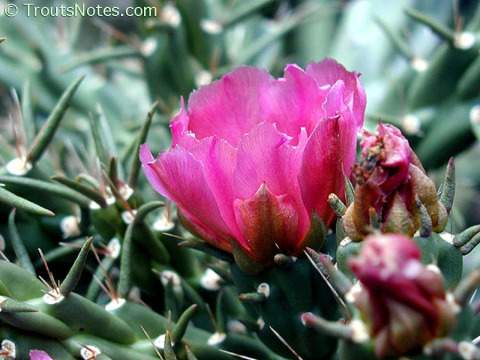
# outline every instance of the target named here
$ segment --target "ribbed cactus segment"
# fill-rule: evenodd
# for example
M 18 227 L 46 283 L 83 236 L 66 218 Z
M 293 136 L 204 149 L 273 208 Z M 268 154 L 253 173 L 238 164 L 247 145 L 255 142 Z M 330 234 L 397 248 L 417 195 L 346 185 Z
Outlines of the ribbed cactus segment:
M 28 212 L 40 215 L 49 216 L 54 216 L 55 214 L 51 211 L 47 209 L 28 200 L 16 195 L 13 193 L 1 187 L 0 188 L 0 202 L 10 206 L 19 208 Z
M 28 153 L 26 159 L 27 163 L 35 164 L 42 155 L 51 141 L 55 133 L 59 126 L 61 121 L 70 105 L 72 99 L 85 76 L 83 75 L 74 82 L 71 85 L 64 93 L 52 112 L 49 118 L 40 131 Z
M 332 321 L 338 318 L 338 311 L 336 307 L 336 302 L 329 288 L 315 272 L 308 260 L 299 258 L 291 266 L 269 268 L 255 275 L 247 275 L 235 265 L 232 266 L 232 273 L 236 287 L 241 292 L 240 299 L 245 298 L 245 305 L 251 316 L 261 322 L 259 333 L 260 339 L 282 356 L 289 356 L 289 350 L 280 341 L 270 329 L 270 327 L 279 333 L 285 341 L 297 351 L 303 359 L 326 359 L 330 357 L 335 347 L 334 339 L 321 335 L 315 336 L 313 331 L 305 328 L 298 317 L 298 313 L 312 311 Z M 256 293 L 247 294 L 245 291 L 257 289 Z M 319 344 L 314 350 L 309 344 L 311 343 Z M 286 314 L 279 318 L 279 313 Z

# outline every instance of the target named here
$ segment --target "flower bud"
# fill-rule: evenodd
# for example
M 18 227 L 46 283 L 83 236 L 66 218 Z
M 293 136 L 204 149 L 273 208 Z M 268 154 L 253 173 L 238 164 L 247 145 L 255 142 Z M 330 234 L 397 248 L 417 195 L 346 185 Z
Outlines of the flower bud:
M 348 208 L 343 219 L 345 232 L 353 241 L 360 241 L 373 230 L 375 224 L 372 223 L 372 212 L 376 213 L 376 217 L 380 219 L 380 229 L 383 233 L 400 232 L 412 237 L 422 225 L 422 209 L 425 208 L 424 214 L 432 220 L 428 222 L 428 227 L 435 232 L 441 232 L 446 226 L 448 220 L 445 208 L 438 198 L 435 185 L 432 180 L 428 178 L 424 169 L 407 141 L 398 129 L 391 125 L 384 125 L 380 123 L 378 127 L 378 133 L 374 135 L 367 133 L 361 143 L 362 151 L 361 160 L 355 165 L 353 173 L 356 184 L 355 191 L 355 200 Z
M 445 336 L 455 327 L 456 319 L 455 305 L 449 302 L 445 293 L 442 275 L 439 270 L 432 265 L 426 266 L 420 262 L 420 250 L 416 244 L 403 234 L 389 234 L 387 235 L 371 235 L 366 238 L 358 257 L 350 260 L 350 265 L 353 272 L 359 280 L 359 284 L 348 293 L 347 297 L 358 308 L 368 328 L 374 344 L 376 355 L 380 357 L 395 355 L 401 356 L 419 351 L 428 343 L 436 338 Z

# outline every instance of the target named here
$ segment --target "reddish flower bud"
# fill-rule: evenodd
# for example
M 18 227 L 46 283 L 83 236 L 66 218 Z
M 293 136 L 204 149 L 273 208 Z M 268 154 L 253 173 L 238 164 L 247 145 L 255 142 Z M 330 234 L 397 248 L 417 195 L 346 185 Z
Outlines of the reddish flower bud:
M 405 355 L 421 350 L 424 346 L 435 338 L 444 336 L 454 328 L 456 323 L 455 312 L 455 304 L 450 303 L 447 299 L 440 271 L 431 265 L 427 266 L 423 265 L 420 260 L 420 250 L 416 244 L 403 234 L 389 234 L 387 235 L 371 235 L 366 238 L 358 257 L 354 258 L 349 261 L 352 270 L 358 279 L 360 283 L 352 289 L 347 297 L 359 310 L 370 331 L 370 335 L 373 340 L 377 357 L 383 357 L 393 355 Z
M 372 232 L 371 216 L 370 211 L 374 210 L 380 219 L 382 232 L 401 232 L 412 237 L 421 226 L 421 217 L 419 205 L 423 205 L 431 219 L 432 231 L 441 232 L 447 224 L 447 213 L 443 204 L 439 201 L 434 183 L 427 176 L 417 157 L 399 130 L 391 125 L 384 125 L 380 123 L 378 127 L 378 134 L 374 135 L 367 133 L 361 143 L 362 151 L 362 159 L 354 168 L 354 178 L 356 182 L 355 193 L 355 200 L 348 208 L 343 219 L 345 232 L 353 241 L 359 241 Z

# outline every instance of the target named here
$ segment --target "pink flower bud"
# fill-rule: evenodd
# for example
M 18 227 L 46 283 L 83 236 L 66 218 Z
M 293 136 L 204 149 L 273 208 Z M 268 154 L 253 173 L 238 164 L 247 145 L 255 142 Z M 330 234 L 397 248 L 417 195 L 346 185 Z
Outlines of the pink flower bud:
M 438 199 L 435 184 L 427 176 L 423 167 L 407 141 L 398 129 L 391 125 L 384 125 L 379 123 L 377 135 L 366 133 L 361 143 L 362 151 L 361 161 L 354 168 L 354 177 L 356 182 L 355 195 L 355 200 L 349 207 L 344 217 L 344 226 L 346 234 L 354 241 L 359 241 L 372 232 L 371 216 L 372 212 L 380 218 L 382 232 L 399 232 L 413 236 L 420 227 L 421 221 L 419 203 L 423 204 L 431 220 L 433 231 L 440 232 L 444 229 L 447 223 L 447 213 L 443 205 Z
M 420 250 L 416 244 L 403 234 L 390 234 L 386 235 L 371 235 L 366 238 L 363 244 L 359 255 L 349 261 L 352 270 L 360 282 L 360 290 L 355 286 L 351 292 L 354 304 L 359 310 L 370 331 L 375 346 L 375 350 L 378 357 L 384 357 L 390 355 L 404 355 L 420 350 L 429 342 L 435 338 L 444 336 L 455 327 L 455 306 L 447 301 L 442 275 L 439 270 L 423 265 L 420 260 Z
M 362 127 L 366 101 L 364 91 L 358 79 L 358 74 L 346 71 L 344 67 L 329 58 L 319 63 L 312 63 L 304 70 L 295 65 L 286 66 L 284 78 L 274 79 L 266 70 L 243 66 L 189 95 L 188 112 L 182 103 L 182 111 L 170 122 L 173 139 L 172 148 L 154 159 L 147 144 L 142 146 L 140 156 L 146 176 L 157 191 L 177 204 L 183 223 L 197 235 L 215 246 L 228 251 L 239 247 L 259 264 L 270 264 L 276 252 L 291 255 L 301 255 L 311 225 L 313 212 L 329 226 L 335 217 L 326 200 L 330 193 L 342 194 L 344 171 L 349 171 L 355 159 L 357 131 Z
M 46 352 L 39 350 L 31 350 L 30 353 L 30 360 L 53 360 Z

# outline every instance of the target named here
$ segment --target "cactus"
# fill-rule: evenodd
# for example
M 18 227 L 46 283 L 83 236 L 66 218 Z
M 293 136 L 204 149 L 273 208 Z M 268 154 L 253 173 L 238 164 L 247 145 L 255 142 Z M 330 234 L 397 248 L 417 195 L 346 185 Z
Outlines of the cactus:
M 32 16 L 30 6 L 17 4 L 17 16 L 0 15 L 0 97 L 4 105 L 0 117 L 0 359 L 226 359 L 303 360 L 400 358 L 425 359 L 479 359 L 479 301 L 475 291 L 480 282 L 476 247 L 480 242 L 478 143 L 479 139 L 480 7 L 475 1 L 381 1 L 179 0 L 130 2 L 144 13 L 137 17 Z M 249 92 L 244 82 L 252 74 L 268 77 L 271 84 L 261 84 L 261 113 L 265 138 L 276 137 L 283 155 L 263 162 L 253 158 L 242 174 L 246 176 L 280 159 L 285 163 L 275 169 L 297 169 L 299 181 L 276 173 L 260 185 L 231 197 L 229 220 L 221 208 L 223 228 L 204 223 L 203 215 L 213 216 L 214 209 L 201 203 L 199 193 L 189 193 L 197 212 L 161 189 L 168 183 L 152 181 L 145 142 L 154 155 L 170 147 L 169 121 L 175 148 L 199 156 L 188 138 L 201 142 L 207 137 L 187 128 L 205 97 L 222 99 L 218 87 L 238 79 L 238 91 L 220 120 L 225 122 Z M 319 112 L 325 112 L 332 146 L 311 150 Z M 364 126 L 362 150 L 354 167 L 355 130 L 349 122 Z M 226 176 L 209 188 L 217 200 L 230 190 Z M 223 156 L 229 138 L 218 136 L 210 145 L 214 156 Z M 269 147 L 242 140 L 234 149 L 243 155 L 256 146 L 267 154 Z M 180 187 L 180 180 L 203 181 L 187 167 L 172 183 Z M 293 153 L 310 145 L 310 156 L 296 168 Z M 306 118 L 294 136 L 279 123 Z M 331 160 L 324 168 L 315 164 L 327 150 Z M 331 70 L 322 89 L 321 66 Z M 214 171 L 220 171 L 210 159 L 200 165 Z M 252 186 L 247 177 L 236 180 L 235 186 Z M 67 5 L 55 0 L 48 3 L 48 9 Z M 207 84 L 222 77 L 216 91 Z M 186 137 L 179 136 L 175 128 L 185 126 Z M 328 87 L 328 99 L 315 106 Z M 265 106 L 282 95 L 281 103 Z M 368 100 L 364 119 L 364 88 Z M 286 182 L 290 187 L 284 194 L 279 191 Z M 391 134 L 399 137 L 390 148 Z M 389 163 L 389 156 L 405 157 Z M 380 118 L 379 135 L 374 134 Z

